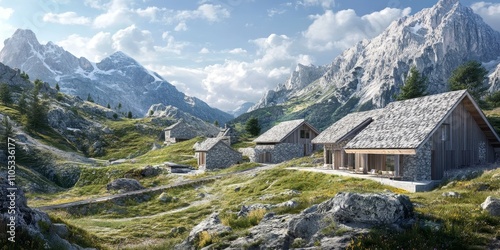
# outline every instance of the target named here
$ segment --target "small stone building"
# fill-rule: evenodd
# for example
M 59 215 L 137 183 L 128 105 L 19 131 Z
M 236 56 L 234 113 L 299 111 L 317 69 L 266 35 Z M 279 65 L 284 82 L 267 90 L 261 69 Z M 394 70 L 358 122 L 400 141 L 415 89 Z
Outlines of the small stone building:
M 254 162 L 265 163 L 278 163 L 300 157 L 310 155 L 317 147 L 310 142 L 320 133 L 315 128 L 303 119 L 295 120 L 282 122 L 267 131 L 254 140 L 256 144 L 255 148 L 249 149 L 242 149 L 243 154 L 249 157 L 250 160 Z
M 195 145 L 195 155 L 198 160 L 198 165 L 200 170 L 216 169 L 220 169 L 227 168 L 242 161 L 242 154 L 236 151 L 232 148 L 224 141 L 224 137 L 218 137 L 216 138 L 208 138 L 204 141 Z
M 330 165 L 336 169 L 345 167 L 366 173 L 371 172 L 389 172 L 395 177 L 403 180 L 416 181 L 441 180 L 448 172 L 463 168 L 491 163 L 495 161 L 497 152 L 500 148 L 500 139 L 476 103 L 467 91 L 461 90 L 390 103 L 384 109 L 367 112 L 353 113 L 336 122 L 317 137 L 313 142 L 324 145 L 325 164 Z
M 195 138 L 197 135 L 197 133 L 195 129 L 184 121 L 185 120 L 180 119 L 178 122 L 168 127 L 164 130 L 165 136 L 165 144 L 169 144 L 188 140 Z

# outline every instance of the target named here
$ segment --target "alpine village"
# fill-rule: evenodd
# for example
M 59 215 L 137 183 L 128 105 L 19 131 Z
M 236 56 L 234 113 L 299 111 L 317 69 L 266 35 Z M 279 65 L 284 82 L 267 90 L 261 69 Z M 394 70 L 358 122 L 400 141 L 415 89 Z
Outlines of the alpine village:
M 127 54 L 117 51 L 97 63 L 75 56 L 54 43 L 41 44 L 32 30 L 19 28 L 5 42 L 0 54 L 0 133 L 1 137 L 0 172 L 0 249 L 480 249 L 500 249 L 500 35 L 469 7 L 456 0 L 439 0 L 433 6 L 395 20 L 380 35 L 359 42 L 323 66 L 299 64 L 287 79 L 239 114 L 233 115 L 211 107 L 199 99 L 185 95 L 161 76 L 147 69 Z

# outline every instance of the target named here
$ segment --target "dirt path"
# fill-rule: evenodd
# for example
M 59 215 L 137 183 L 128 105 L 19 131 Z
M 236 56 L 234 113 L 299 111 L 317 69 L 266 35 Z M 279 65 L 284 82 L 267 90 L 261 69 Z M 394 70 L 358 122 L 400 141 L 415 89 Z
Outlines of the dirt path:
M 34 207 L 40 210 L 46 211 L 56 209 L 62 209 L 77 206 L 90 204 L 95 203 L 99 203 L 109 201 L 116 199 L 130 196 L 139 195 L 151 192 L 167 190 L 168 189 L 190 185 L 213 181 L 227 176 L 244 173 L 251 173 L 260 171 L 272 168 L 277 165 L 264 165 L 260 167 L 256 167 L 244 170 L 223 174 L 216 175 L 193 180 L 182 181 L 171 184 L 129 192 L 119 194 L 102 196 L 103 197 L 94 198 L 71 202 L 53 205 Z M 170 211 L 170 213 L 173 213 L 174 210 Z

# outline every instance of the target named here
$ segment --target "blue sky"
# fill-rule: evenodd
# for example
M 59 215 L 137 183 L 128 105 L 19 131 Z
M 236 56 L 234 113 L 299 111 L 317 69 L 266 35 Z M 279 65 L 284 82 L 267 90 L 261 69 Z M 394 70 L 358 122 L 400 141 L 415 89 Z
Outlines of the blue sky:
M 257 0 L 206 0 L 192 1 L 170 0 L 85 0 L 79 1 L 65 0 L 15 1 L 0 0 L 0 39 L 4 40 L 12 35 L 17 28 L 33 29 L 42 44 L 52 41 L 77 56 L 83 56 L 96 63 L 119 49 L 129 55 L 149 69 L 157 72 L 186 94 L 197 97 L 222 110 L 232 110 L 245 101 L 256 101 L 269 89 L 284 81 L 295 68 L 297 63 L 321 65 L 328 64 L 345 49 L 364 39 L 369 39 L 379 34 L 393 21 L 403 16 L 413 14 L 424 8 L 433 6 L 438 1 L 414 0 L 301 0 L 279 1 Z M 461 0 L 462 5 L 469 6 L 494 28 L 500 31 L 500 0 L 489 1 Z

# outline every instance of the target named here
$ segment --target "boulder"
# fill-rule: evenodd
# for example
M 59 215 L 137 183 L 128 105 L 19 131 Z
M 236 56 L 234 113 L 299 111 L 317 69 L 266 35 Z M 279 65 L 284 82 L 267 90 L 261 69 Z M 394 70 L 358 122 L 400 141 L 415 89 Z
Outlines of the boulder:
M 186 240 L 180 244 L 175 246 L 174 249 L 180 249 L 178 250 L 189 249 L 193 249 L 199 246 L 195 246 L 196 242 L 198 239 L 200 234 L 205 231 L 209 233 L 210 235 L 215 236 L 221 235 L 228 232 L 232 230 L 231 227 L 226 226 L 222 225 L 221 221 L 219 217 L 219 213 L 213 213 L 207 218 L 194 227 L 190 232 Z
M 409 218 L 413 216 L 413 205 L 408 196 L 389 193 L 379 194 L 338 193 L 334 198 L 319 205 L 317 210 L 321 213 L 329 212 L 334 214 L 336 220 L 344 222 L 355 222 L 373 224 L 393 224 Z
M 135 179 L 124 178 L 120 178 L 113 181 L 107 184 L 106 187 L 108 191 L 115 190 L 117 190 L 121 192 L 126 192 L 140 190 L 145 188 Z
M 448 191 L 450 192 L 445 192 L 441 195 L 444 197 L 457 198 L 461 198 L 461 195 L 459 193 L 452 191 Z
M 141 176 L 146 177 L 151 177 L 159 175 L 162 171 L 162 169 L 161 168 L 156 166 L 156 167 L 150 165 L 146 165 L 148 166 L 143 167 L 140 171 Z
M 489 213 L 490 215 L 495 216 L 500 216 L 500 199 L 492 197 L 493 196 L 488 196 L 485 201 L 481 204 L 481 208 Z

